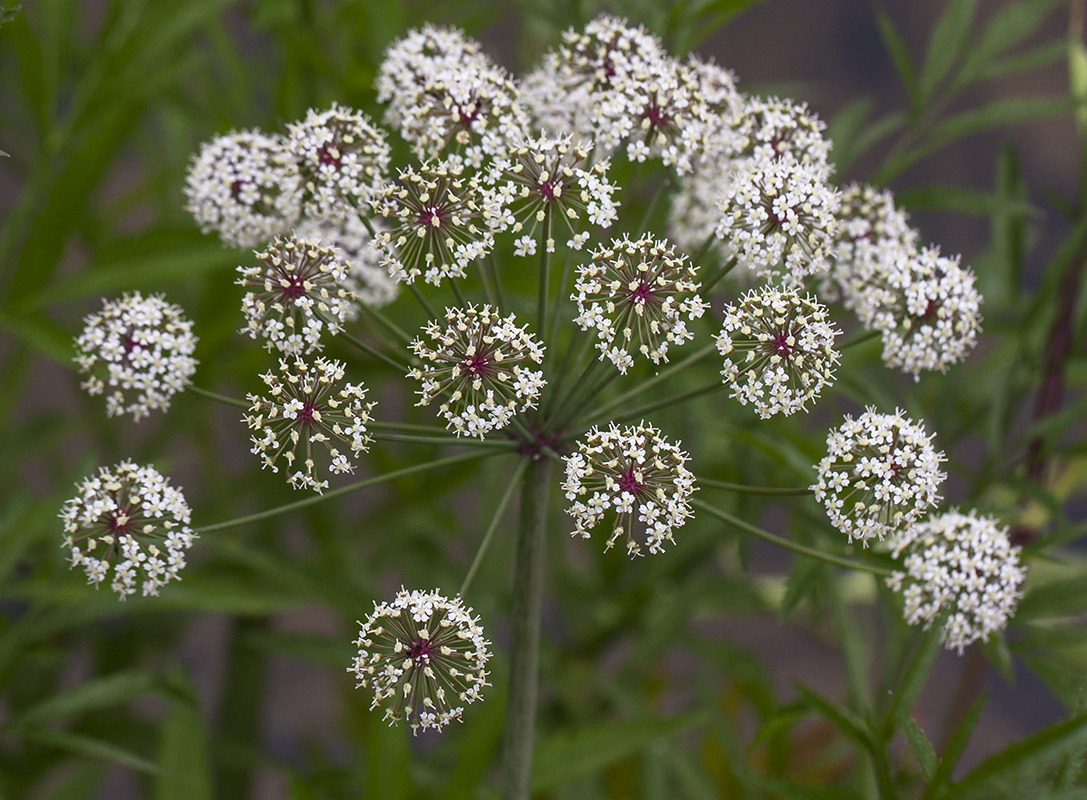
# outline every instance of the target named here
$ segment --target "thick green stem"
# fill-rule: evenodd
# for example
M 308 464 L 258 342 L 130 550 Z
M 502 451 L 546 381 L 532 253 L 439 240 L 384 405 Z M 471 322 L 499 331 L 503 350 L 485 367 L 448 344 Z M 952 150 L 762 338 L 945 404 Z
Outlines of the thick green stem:
M 359 307 L 364 314 L 389 331 L 399 340 L 405 344 L 410 342 L 410 337 L 398 326 L 385 315 L 363 303 L 358 303 Z
M 537 696 L 542 603 L 545 567 L 548 499 L 552 466 L 552 459 L 542 459 L 531 462 L 522 485 L 521 515 L 515 567 L 512 630 L 511 672 L 503 747 L 503 800 L 529 800 Z
M 703 296 L 707 296 L 712 289 L 737 265 L 737 257 L 733 256 L 726 264 L 709 278 L 702 286 L 699 293 Z
M 217 402 L 245 409 L 249 409 L 252 405 L 247 401 L 230 397 L 207 390 L 195 385 L 189 385 L 185 390 L 207 398 Z

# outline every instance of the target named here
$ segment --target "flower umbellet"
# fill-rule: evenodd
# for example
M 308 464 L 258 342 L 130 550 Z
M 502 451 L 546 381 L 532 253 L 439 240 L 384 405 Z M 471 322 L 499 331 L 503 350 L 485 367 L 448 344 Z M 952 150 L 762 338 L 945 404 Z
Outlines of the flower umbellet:
M 345 382 L 345 368 L 342 362 L 318 357 L 309 363 L 296 356 L 292 361 L 281 359 L 278 372 L 269 372 L 261 376 L 267 388 L 266 395 L 249 395 L 250 409 L 244 420 L 252 432 L 252 452 L 261 457 L 262 467 L 278 473 L 281 458 L 285 463 L 288 482 L 295 488 L 309 488 L 319 493 L 328 487 L 328 482 L 320 477 L 317 451 L 327 451 L 327 470 L 334 474 L 353 473 L 354 465 L 346 451 L 356 457 L 367 450 L 371 439 L 367 429 L 374 403 L 366 400 L 367 389 L 361 384 Z
M 605 431 L 594 427 L 577 443 L 578 451 L 565 457 L 566 477 L 563 487 L 570 504 L 566 512 L 575 519 L 575 534 L 589 539 L 592 530 L 610 514 L 615 516 L 606 546 L 609 550 L 621 536 L 625 535 L 627 553 L 632 556 L 641 555 L 643 544 L 653 553 L 662 552 L 666 543 L 674 541 L 673 534 L 692 515 L 690 499 L 695 489 L 694 476 L 687 468 L 688 455 L 660 434 L 659 430 L 643 421 L 637 425 L 620 428 L 612 423 Z
M 429 729 L 440 730 L 451 722 L 460 719 L 465 705 L 480 699 L 482 689 L 488 685 L 485 667 L 490 656 L 489 645 L 477 618 L 458 596 L 448 600 L 437 591 L 401 591 L 391 602 L 376 604 L 374 610 L 365 620 L 359 622 L 358 653 L 348 671 L 356 676 L 358 688 L 368 687 L 373 690 L 372 710 L 384 706 L 384 718 L 391 724 L 405 720 L 415 734 Z
M 482 438 L 489 432 L 505 427 L 519 411 L 535 407 L 537 397 L 545 384 L 542 371 L 531 369 L 528 365 L 542 363 L 545 349 L 524 326 L 518 327 L 514 314 L 503 318 L 492 306 L 445 309 L 445 326 L 432 320 L 409 346 L 425 365 L 412 369 L 408 376 L 421 382 L 419 405 L 425 405 L 440 397 L 439 413 L 447 422 L 447 427 L 457 434 Z
M 350 213 L 338 222 L 307 220 L 296 226 L 295 235 L 300 239 L 310 241 L 332 250 L 335 262 L 343 266 L 345 273 L 343 285 L 354 297 L 357 303 L 372 308 L 379 308 L 393 302 L 399 294 L 400 282 L 390 274 L 382 264 L 382 257 L 376 248 L 375 240 L 358 214 Z M 345 307 L 346 320 L 356 319 L 358 310 L 353 303 Z M 370 223 L 375 228 L 382 227 L 379 223 Z
M 962 653 L 965 647 L 977 640 L 988 641 L 990 635 L 1005 628 L 1022 595 L 1020 588 L 1026 572 L 1019 562 L 1020 548 L 1011 545 L 1007 531 L 991 518 L 978 516 L 975 510 L 966 515 L 954 510 L 917 523 L 895 533 L 888 541 L 893 557 L 902 559 L 904 569 L 896 570 L 886 582 L 889 587 L 902 595 L 905 619 L 910 625 L 923 624 L 926 629 L 946 613 L 940 638 L 944 646 Z
M 804 298 L 794 291 L 783 291 L 770 286 L 747 293 L 739 302 L 726 307 L 722 329 L 716 339 L 717 350 L 725 357 L 722 377 L 733 389 L 733 396 L 746 405 L 751 403 L 763 419 L 778 413 L 789 415 L 806 408 L 833 379 L 839 354 L 834 350 L 834 338 L 841 333 L 830 321 L 827 309 L 810 296 Z
M 818 482 L 811 487 L 817 500 L 823 504 L 832 524 L 848 536 L 850 541 L 858 539 L 866 546 L 873 539 L 882 539 L 916 521 L 939 501 L 938 489 L 946 476 L 940 469 L 940 463 L 947 459 L 931 445 L 932 434 L 927 434 L 923 426 L 907 418 L 900 409 L 893 414 L 882 414 L 869 407 L 857 420 L 848 415 L 841 427 L 830 432 L 827 440 L 828 454 L 818 464 Z
M 87 379 L 80 385 L 92 395 L 105 395 L 107 415 L 111 416 L 130 413 L 137 422 L 154 410 L 166 411 L 173 395 L 190 384 L 198 362 L 192 357 L 198 340 L 192 330 L 192 323 L 178 306 L 168 303 L 160 296 L 144 297 L 135 291 L 119 299 L 104 301 L 102 310 L 86 317 L 84 330 L 75 341 L 77 353 L 74 359 Z
M 266 251 L 255 253 L 260 266 L 238 266 L 240 276 L 236 283 L 250 290 L 243 297 L 242 309 L 247 323 L 242 332 L 253 338 L 263 338 L 266 349 L 293 355 L 307 354 L 322 349 L 321 337 L 324 331 L 334 335 L 340 331 L 355 297 L 347 287 L 347 270 L 334 249 L 293 235 L 290 239 L 275 241 Z
M 634 241 L 625 236 L 593 250 L 591 262 L 579 267 L 573 300 L 577 301 L 578 313 L 575 321 L 583 330 L 596 329 L 601 359 L 609 359 L 624 375 L 633 362 L 632 351 L 658 364 L 667 360 L 670 346 L 678 346 L 694 337 L 685 322 L 699 319 L 709 305 L 696 294 L 701 285 L 695 281 L 698 270 L 685 255 L 677 253 L 673 245 L 647 234 Z
M 83 480 L 75 497 L 67 501 L 60 513 L 65 535 L 64 546 L 69 550 L 71 566 L 84 568 L 89 583 L 97 585 L 109 579 L 112 568 L 111 587 L 123 599 L 141 589 L 143 595 L 157 595 L 162 586 L 179 578 L 178 572 L 186 566 L 185 554 L 197 536 L 189 526 L 191 511 L 182 493 L 154 468 L 126 460 L 111 468 L 100 467 L 97 474 Z

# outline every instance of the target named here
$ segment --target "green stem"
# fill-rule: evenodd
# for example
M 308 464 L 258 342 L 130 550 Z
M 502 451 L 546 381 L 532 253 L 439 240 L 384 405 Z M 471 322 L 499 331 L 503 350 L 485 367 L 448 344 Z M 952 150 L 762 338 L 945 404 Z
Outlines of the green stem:
M 251 406 L 250 402 L 235 398 L 213 392 L 195 385 L 190 384 L 185 390 L 215 401 L 221 403 L 249 410 Z
M 878 576 L 887 577 L 891 576 L 892 572 L 882 568 L 835 556 L 813 548 L 793 542 L 764 530 L 702 501 L 696 499 L 691 501 L 693 505 L 714 516 L 775 545 L 804 556 L 837 566 L 870 573 Z
M 786 488 L 753 486 L 726 482 L 718 480 L 703 478 L 698 478 L 698 484 L 705 486 L 745 494 L 785 496 L 796 496 L 812 494 L 812 490 L 808 488 Z
M 548 246 L 551 237 L 552 223 L 552 216 L 550 210 L 546 215 L 541 236 L 541 256 L 539 272 L 539 288 L 537 310 L 537 330 L 540 336 L 544 336 L 547 323 L 547 306 L 549 290 L 549 274 L 550 254 Z
M 671 179 L 667 178 L 659 181 L 656 189 L 650 201 L 647 206 L 642 219 L 637 230 L 638 235 L 641 236 L 647 229 L 650 219 L 666 189 L 670 187 L 671 183 Z
M 358 490 L 416 473 L 500 454 L 498 450 L 478 450 L 473 452 L 461 454 L 414 465 L 370 478 L 347 486 L 242 517 L 197 528 L 195 532 L 202 534 L 238 526 L 287 513 L 338 497 Z
M 487 256 L 486 262 L 489 268 L 491 276 L 494 282 L 494 287 L 497 305 L 500 309 L 505 307 L 503 288 L 497 263 L 492 253 Z
M 556 421 L 572 400 L 587 383 L 590 377 L 597 368 L 600 363 L 600 358 L 592 358 L 568 393 L 564 395 L 556 405 L 554 410 L 545 422 L 545 431 L 550 431 Z
M 467 308 L 469 304 L 456 279 L 450 276 L 449 281 L 455 296 L 461 308 Z
M 714 286 L 730 272 L 737 265 L 737 256 L 733 256 L 730 260 L 707 280 L 700 289 L 699 294 L 703 296 L 707 296 Z
M 555 377 L 553 382 L 549 382 L 547 400 L 544 406 L 544 416 L 548 419 L 558 399 L 565 399 L 560 392 L 569 371 L 570 365 L 579 361 L 587 342 L 584 331 L 579 326 L 575 326 L 572 336 L 554 373 Z
M 378 350 L 344 331 L 340 331 L 337 335 L 358 349 L 383 363 L 397 371 L 402 375 L 406 375 L 408 371 L 408 367 L 394 359 L 382 353 Z
M 880 336 L 881 332 L 877 330 L 873 330 L 857 336 L 841 345 L 839 349 L 841 351 L 866 342 L 871 340 Z
M 382 313 L 360 302 L 359 306 L 363 312 L 393 334 L 397 339 L 406 344 L 411 341 L 410 337 L 398 326 Z
M 413 283 L 408 285 L 409 289 L 412 293 L 430 319 L 437 319 L 437 315 L 429 303 L 416 286 Z
M 598 418 L 607 414 L 613 409 L 622 405 L 634 397 L 663 381 L 701 359 L 715 350 L 717 345 L 710 343 L 681 361 L 672 364 L 653 377 L 644 381 L 639 382 L 636 386 L 593 411 L 592 418 Z
M 691 255 L 691 263 L 697 265 L 706 256 L 717 239 L 716 235 L 716 231 L 713 231 L 707 238 L 703 244 L 695 254 Z
M 459 590 L 457 594 L 463 598 L 471 584 L 480 565 L 489 547 L 490 543 L 516 488 L 523 476 L 530 463 L 530 458 L 522 457 L 502 496 L 499 501 L 488 527 Z
M 510 440 L 485 440 L 468 437 L 459 438 L 451 436 L 430 436 L 390 433 L 378 433 L 373 436 L 374 440 L 413 443 L 473 447 L 485 447 L 505 449 L 514 449 L 519 446 L 517 442 Z
M 503 747 L 503 800 L 529 800 L 537 698 L 541 617 L 545 566 L 548 499 L 552 466 L 551 458 L 531 462 L 523 481 L 520 522 L 514 577 L 514 588 L 509 696 L 506 713 Z
M 545 341 L 550 341 L 551 334 L 557 328 L 559 315 L 569 298 L 564 293 L 568 282 L 572 267 L 573 260 L 568 252 L 567 252 L 563 259 L 563 263 L 557 297 L 549 319 L 548 328 L 545 334 Z
M 644 405 L 623 413 L 613 419 L 617 421 L 641 417 L 656 410 L 681 403 L 694 398 L 716 391 L 726 386 L 719 379 L 709 384 L 699 388 Z
M 405 431 L 414 431 L 422 435 L 440 435 L 447 434 L 448 430 L 439 426 L 400 422 L 391 422 L 385 421 L 371 420 L 366 424 L 369 428 L 380 430 Z
M 479 270 L 481 283 L 487 303 L 498 308 L 498 304 L 490 278 L 485 259 L 480 259 L 476 262 Z
M 603 378 L 599 380 L 581 397 L 567 416 L 565 420 L 560 420 L 561 423 L 578 419 L 584 409 L 606 386 L 619 377 L 621 373 L 617 370 L 610 370 Z

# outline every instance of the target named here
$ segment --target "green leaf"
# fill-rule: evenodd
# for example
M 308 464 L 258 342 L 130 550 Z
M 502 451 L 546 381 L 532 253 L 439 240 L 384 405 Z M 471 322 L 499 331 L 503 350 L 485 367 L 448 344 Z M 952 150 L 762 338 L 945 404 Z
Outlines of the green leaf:
M 988 80 L 1017 74 L 1039 68 L 1048 64 L 1059 60 L 1065 57 L 1067 52 L 1067 45 L 1066 40 L 1062 39 L 1055 42 L 992 63 L 984 69 L 979 79 Z
M 930 40 L 919 82 L 919 92 L 922 106 L 926 105 L 931 99 L 936 88 L 947 74 L 968 39 L 976 0 L 950 0 Z
M 800 694 L 803 701 L 826 719 L 845 736 L 866 749 L 871 750 L 877 749 L 863 721 L 851 711 L 837 706 L 802 684 L 796 683 L 795 685 Z
M 949 779 L 963 752 L 984 707 L 987 698 L 984 694 L 976 699 L 953 733 L 945 750 L 942 754 L 923 797 L 924 800 L 937 797 L 939 792 Z
M 931 666 L 939 652 L 942 625 L 942 620 L 919 634 L 913 651 L 896 679 L 894 688 L 890 694 L 890 705 L 886 713 L 886 721 L 897 724 L 902 718 L 908 718 L 913 702 L 923 687 L 928 677 Z
M 902 713 L 896 721 L 896 725 L 903 733 L 908 745 L 916 760 L 926 781 L 931 780 L 937 765 L 937 758 L 933 746 L 925 734 L 907 713 Z
M 24 713 L 11 723 L 15 727 L 24 728 L 36 726 L 55 720 L 76 716 L 87 712 L 121 704 L 154 691 L 159 685 L 157 677 L 149 671 L 139 670 L 118 673 L 84 683 L 48 698 Z
M 833 143 L 831 158 L 840 171 L 852 162 L 853 145 L 874 105 L 874 99 L 869 96 L 862 96 L 846 105 L 827 126 L 827 139 Z
M 963 187 L 947 186 L 939 185 L 906 190 L 895 195 L 896 202 L 904 208 L 916 211 L 949 211 L 981 216 L 991 216 L 997 214 L 1027 216 L 1042 218 L 1042 212 L 1027 202 Z
M 907 93 L 911 110 L 916 113 L 920 106 L 920 97 L 917 79 L 905 44 L 888 15 L 881 9 L 877 9 L 876 16 L 880 35 L 896 69 Z
M 1087 101 L 1087 48 L 1079 38 L 1069 42 L 1068 58 L 1070 90 L 1073 98 L 1079 102 L 1079 106 L 1074 111 L 1077 130 L 1082 140 L 1087 140 L 1087 105 L 1083 104 Z
M 779 611 L 779 619 L 785 620 L 815 584 L 816 579 L 821 571 L 819 562 L 809 558 L 795 558 L 792 570 L 786 583 L 785 593 Z
M 691 713 L 660 719 L 640 719 L 623 722 L 611 722 L 557 734 L 546 741 L 536 750 L 533 764 L 532 790 L 541 791 L 562 785 L 577 778 L 593 774 L 613 763 L 644 748 L 657 739 L 670 737 L 690 728 L 705 724 L 708 715 L 704 713 Z
M 0 328 L 18 337 L 27 345 L 54 360 L 70 366 L 74 353 L 72 336 L 43 314 L 38 313 L 8 314 L 0 309 Z
M 154 800 L 210 800 L 213 796 L 208 757 L 207 733 L 188 678 L 178 667 L 170 675 L 170 683 L 178 690 L 169 700 L 165 717 L 162 723 L 159 756 L 160 773 L 155 784 Z
M 104 760 L 132 768 L 145 773 L 156 774 L 159 770 L 158 765 L 141 756 L 110 742 L 97 738 L 80 734 L 41 730 L 25 731 L 25 738 L 82 756 Z
M 1022 620 L 1082 613 L 1087 607 L 1087 574 L 1071 578 L 1049 582 L 1039 585 L 1030 587 L 1019 604 L 1016 613 L 1016 618 Z
M 1009 4 L 995 14 L 977 43 L 965 53 L 962 66 L 955 80 L 955 88 L 964 86 L 980 77 L 993 60 L 1031 35 L 1041 24 L 1060 0 L 1028 0 Z

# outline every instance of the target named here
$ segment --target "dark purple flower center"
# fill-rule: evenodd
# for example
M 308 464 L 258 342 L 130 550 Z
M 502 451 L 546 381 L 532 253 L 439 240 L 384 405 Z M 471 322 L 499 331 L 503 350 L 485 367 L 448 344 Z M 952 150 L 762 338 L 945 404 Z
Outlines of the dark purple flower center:
M 239 179 L 232 182 L 230 189 L 232 198 L 237 199 L 240 195 L 244 186 L 248 182 Z
M 112 513 L 106 521 L 106 526 L 113 535 L 122 535 L 127 533 L 131 530 L 133 522 L 131 518 L 126 515 L 125 521 L 121 523 L 117 513 Z
M 412 640 L 408 646 L 408 656 L 417 664 L 429 664 L 431 659 L 431 654 L 434 648 L 433 643 L 428 639 L 419 637 Z
M 337 149 L 327 144 L 322 146 L 318 152 L 318 161 L 323 166 L 331 165 L 338 169 L 340 168 L 342 162 L 342 158 Z
M 783 358 L 787 358 L 792 352 L 793 346 L 788 343 L 789 335 L 788 331 L 777 331 L 774 335 L 771 341 L 771 346 L 775 353 Z
M 282 288 L 283 295 L 289 299 L 293 299 L 306 294 L 305 281 L 305 277 L 293 272 L 286 275 L 287 285 Z
M 458 107 L 457 112 L 457 119 L 459 124 L 468 126 L 478 118 L 482 112 L 481 106 L 477 103 L 470 110 L 466 111 L 462 108 Z
M 636 496 L 644 487 L 644 484 L 638 481 L 635 475 L 635 468 L 629 467 L 621 473 L 618 480 L 618 484 L 621 490 Z
M 669 116 L 661 107 L 654 105 L 650 105 L 646 107 L 644 117 L 648 119 L 652 126 L 658 128 L 662 128 L 669 122 Z
M 629 299 L 633 302 L 639 302 L 646 303 L 653 297 L 652 287 L 648 284 L 644 282 L 640 282 L 636 288 L 629 293 Z
M 131 334 L 124 334 L 121 339 L 121 344 L 124 350 L 126 356 L 130 356 L 134 349 L 141 347 L 141 344 L 134 339 Z
M 490 360 L 486 352 L 478 351 L 476 353 L 463 361 L 462 365 L 465 370 L 474 376 L 480 377 L 490 372 L 491 368 Z
M 927 321 L 931 321 L 936 315 L 940 308 L 940 304 L 937 300 L 931 299 L 928 302 L 925 310 L 921 317 L 922 320 Z
M 419 214 L 418 219 L 419 224 L 425 228 L 434 227 L 440 227 L 442 218 L 438 207 L 424 207 Z
M 316 409 L 315 403 L 303 403 L 303 407 L 297 412 L 296 421 L 305 424 L 312 424 L 314 421 L 314 416 Z
M 555 181 L 550 180 L 539 183 L 538 188 L 539 195 L 545 200 L 550 201 L 554 199 L 554 193 L 556 185 Z

